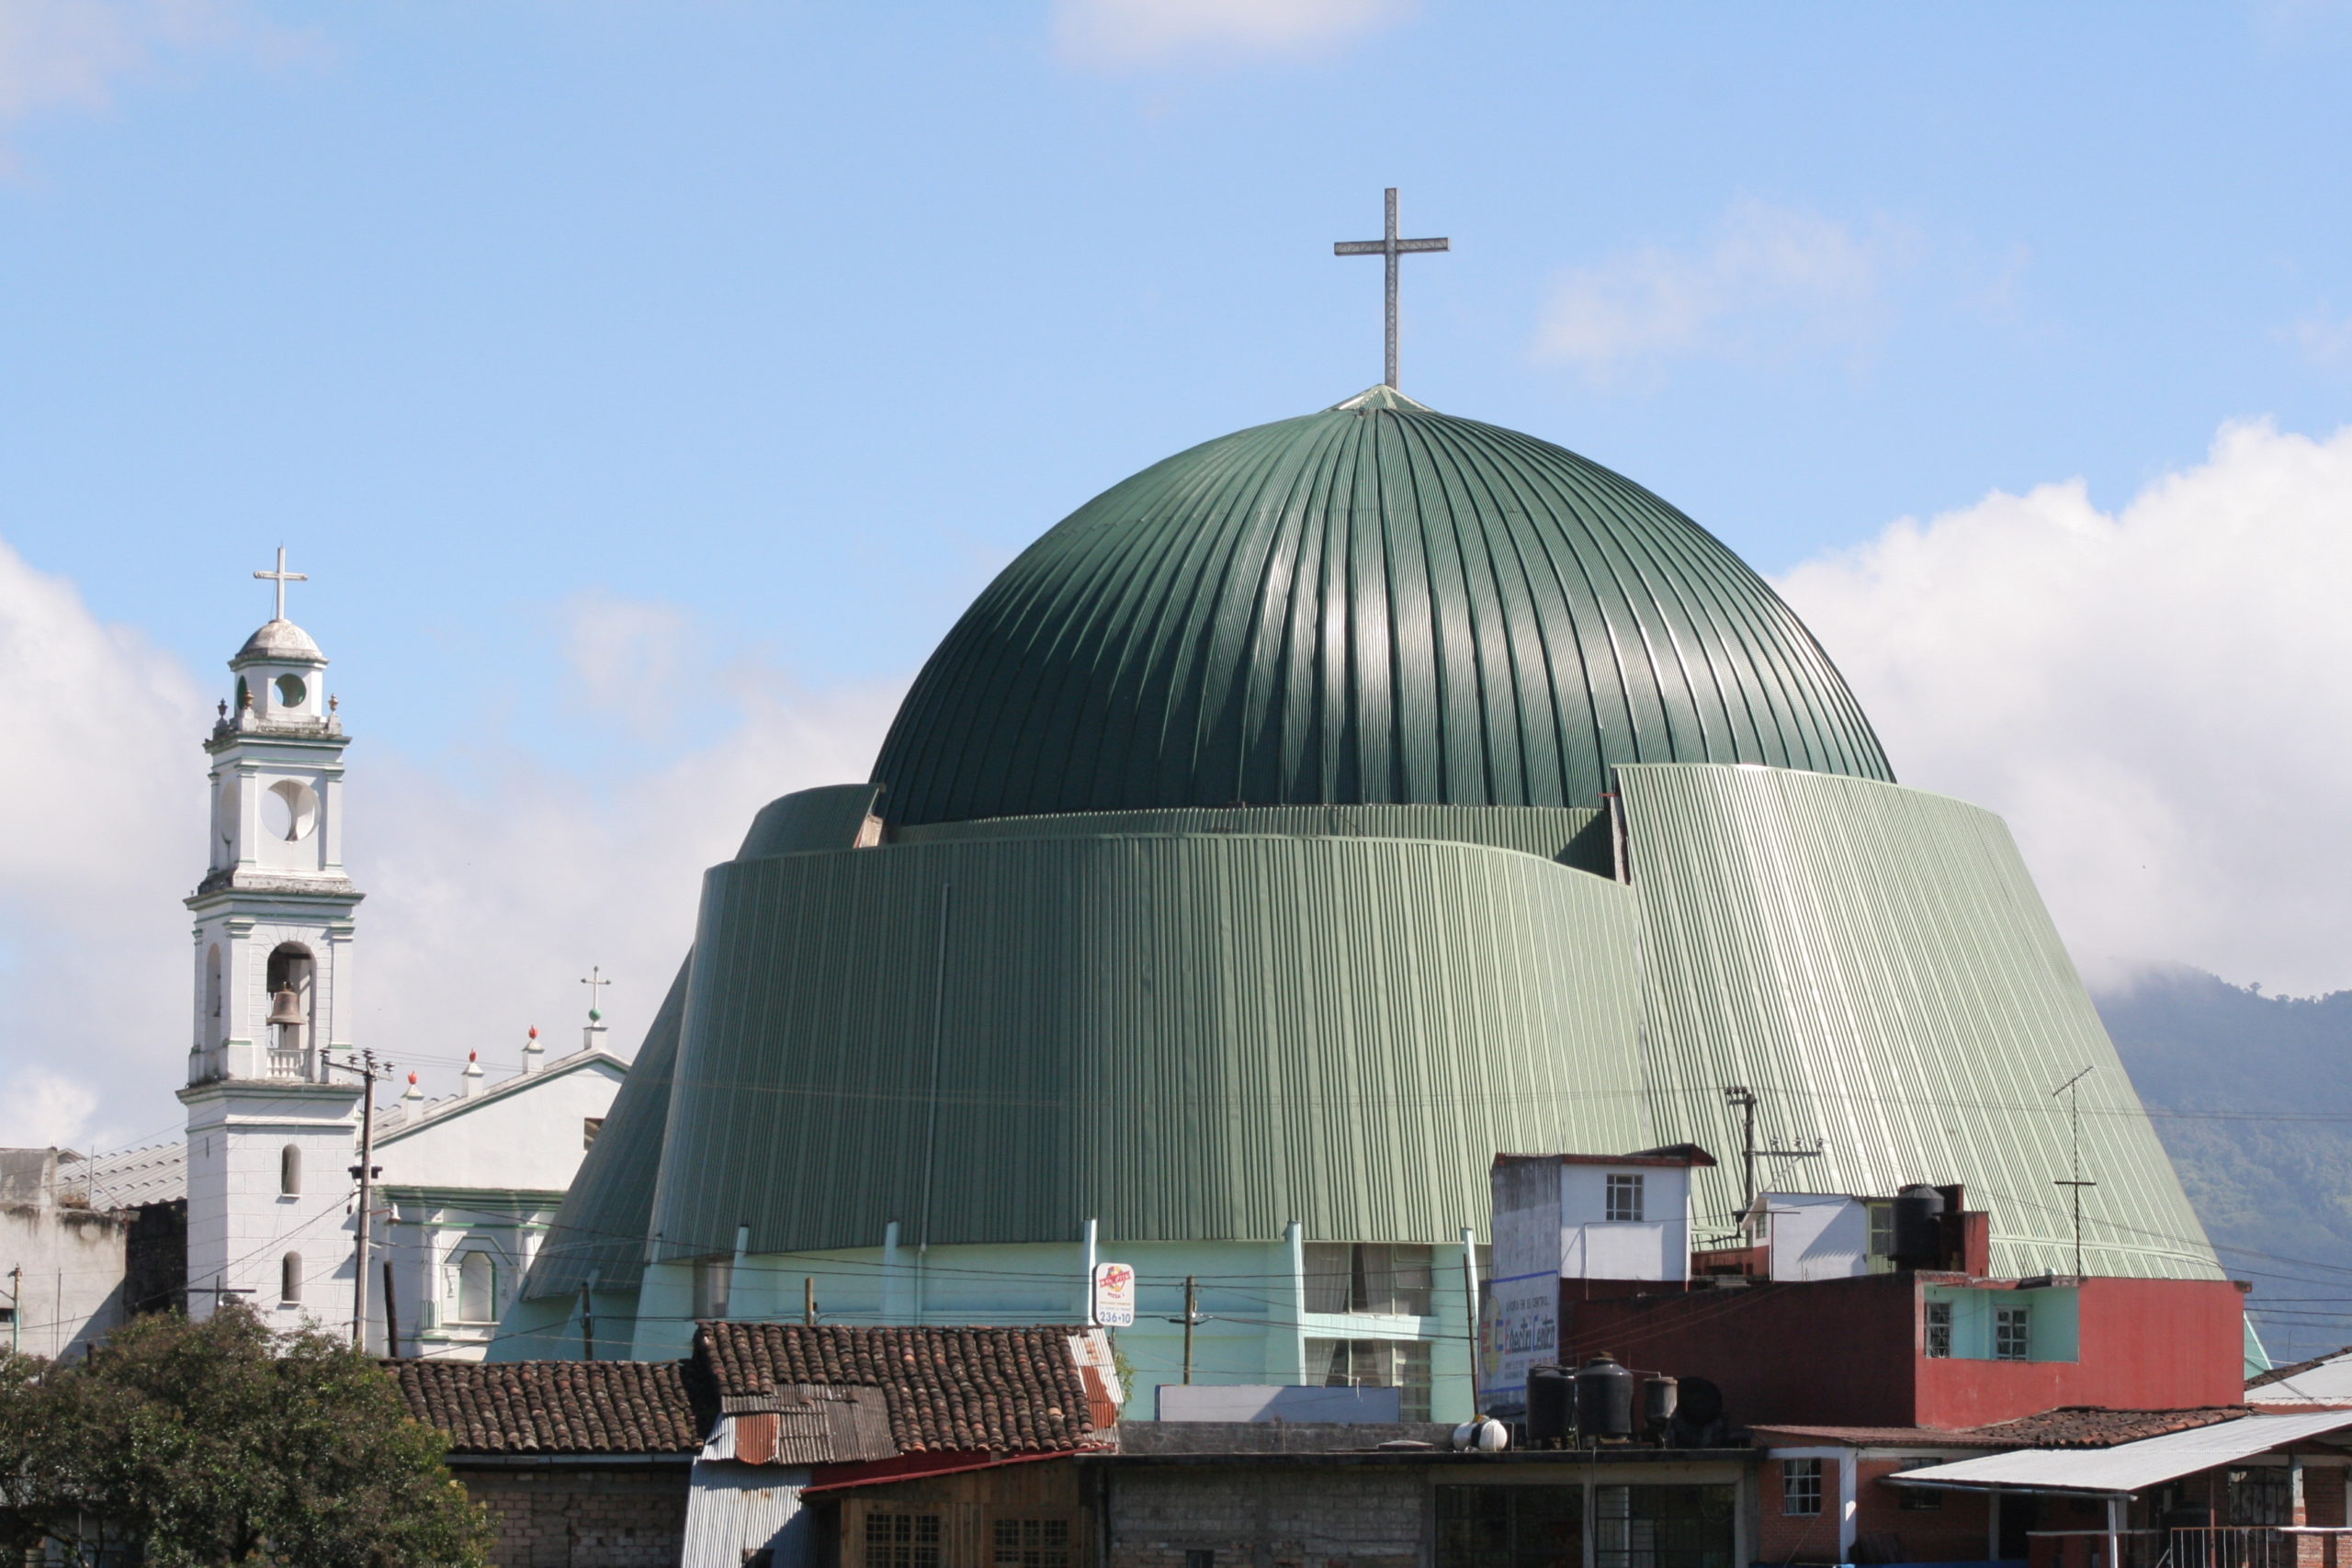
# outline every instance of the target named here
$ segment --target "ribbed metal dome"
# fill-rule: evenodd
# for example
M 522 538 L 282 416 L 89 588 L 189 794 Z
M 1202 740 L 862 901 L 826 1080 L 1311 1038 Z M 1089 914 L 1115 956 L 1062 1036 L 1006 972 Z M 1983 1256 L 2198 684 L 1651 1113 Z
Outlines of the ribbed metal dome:
M 916 678 L 874 770 L 890 820 L 910 823 L 1095 810 L 1306 804 L 1597 805 L 1610 765 L 1637 762 L 1754 762 L 1890 781 L 1892 774 L 1868 721 L 1826 654 L 1777 593 L 1721 543 L 1654 493 L 1555 445 L 1436 412 L 1380 388 L 1323 412 L 1249 429 L 1179 453 L 1107 491 L 1054 527 L 1001 572 L 954 627 Z

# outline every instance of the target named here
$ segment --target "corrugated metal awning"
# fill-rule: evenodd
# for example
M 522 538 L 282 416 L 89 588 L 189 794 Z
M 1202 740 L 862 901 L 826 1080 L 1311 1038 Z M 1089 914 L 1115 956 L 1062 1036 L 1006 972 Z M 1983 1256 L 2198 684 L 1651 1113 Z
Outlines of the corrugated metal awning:
M 2352 1409 L 2290 1415 L 2255 1416 L 2098 1450 L 2026 1449 L 1914 1470 L 1886 1478 L 1896 1484 L 1976 1489 L 2009 1488 L 2125 1494 L 2260 1453 L 2285 1443 L 2352 1427 Z

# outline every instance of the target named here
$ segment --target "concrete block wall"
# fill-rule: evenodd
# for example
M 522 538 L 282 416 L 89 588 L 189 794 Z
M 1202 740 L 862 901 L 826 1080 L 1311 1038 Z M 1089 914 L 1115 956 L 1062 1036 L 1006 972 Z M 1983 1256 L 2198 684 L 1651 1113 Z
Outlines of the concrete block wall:
M 470 1496 L 489 1508 L 497 1533 L 489 1557 L 493 1568 L 676 1568 L 682 1558 L 690 1472 L 684 1464 L 656 1471 L 586 1465 L 473 1469 L 459 1461 L 454 1468 Z
M 1184 1568 L 1187 1551 L 1213 1551 L 1220 1568 L 1415 1568 L 1421 1562 L 1429 1495 L 1417 1480 L 1383 1471 L 1253 1473 L 1242 1468 L 1208 1467 L 1123 1474 L 1111 1494 L 1109 1568 Z

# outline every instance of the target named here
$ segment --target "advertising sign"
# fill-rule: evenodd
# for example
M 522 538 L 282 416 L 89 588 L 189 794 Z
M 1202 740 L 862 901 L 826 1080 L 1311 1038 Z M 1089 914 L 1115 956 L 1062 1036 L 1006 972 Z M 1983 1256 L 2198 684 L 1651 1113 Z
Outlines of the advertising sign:
M 1096 1325 L 1107 1327 L 1126 1327 L 1135 1325 L 1136 1287 L 1136 1271 L 1126 1264 L 1102 1261 L 1096 1266 L 1093 1278 L 1093 1320 Z

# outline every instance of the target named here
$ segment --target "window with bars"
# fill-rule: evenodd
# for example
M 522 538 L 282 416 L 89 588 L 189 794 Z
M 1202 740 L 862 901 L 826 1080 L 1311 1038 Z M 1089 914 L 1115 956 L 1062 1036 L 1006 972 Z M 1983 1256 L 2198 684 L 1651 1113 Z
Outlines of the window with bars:
M 1433 1247 L 1425 1244 L 1311 1243 L 1305 1247 L 1306 1311 L 1323 1314 L 1356 1313 L 1422 1317 L 1432 1315 Z
M 868 1568 L 941 1568 L 941 1516 L 934 1514 L 874 1513 L 866 1516 L 864 1531 L 865 1562 Z
M 1930 1359 L 1950 1359 L 1952 1355 L 1952 1334 L 1953 1314 L 1952 1303 L 1947 1301 L 1930 1301 L 1926 1305 L 1925 1337 L 1925 1356 Z
M 1611 1174 L 1607 1179 L 1605 1217 L 1609 1223 L 1638 1223 L 1645 1219 L 1645 1177 L 1640 1174 Z
M 1400 1420 L 1428 1421 L 1430 1408 L 1430 1346 L 1425 1342 L 1360 1339 L 1311 1338 L 1306 1341 L 1308 1382 L 1326 1387 L 1395 1387 L 1400 1391 Z
M 2007 1360 L 2026 1360 L 2030 1359 L 2030 1308 L 2023 1306 L 1997 1307 L 1994 1314 L 1995 1342 L 1995 1359 Z
M 1583 1491 L 1579 1485 L 1440 1485 L 1436 1489 L 1436 1568 L 1583 1568 Z
M 1594 1488 L 1594 1568 L 1734 1568 L 1736 1488 L 1726 1485 L 1604 1485 Z
M 1057 1518 L 1006 1518 L 993 1521 L 992 1568 L 1070 1568 L 1070 1527 L 1068 1520 Z
M 1823 1461 L 1818 1458 L 1785 1460 L 1781 1461 L 1782 1514 L 1791 1517 L 1814 1517 L 1821 1514 L 1823 1495 Z
M 1909 1486 L 1896 1488 L 1900 1495 L 1899 1508 L 1904 1511 L 1937 1511 L 1943 1507 L 1943 1493 L 1931 1487 Z M 1944 1461 L 1934 1458 L 1915 1458 L 1899 1461 L 1896 1472 L 1931 1466 Z

